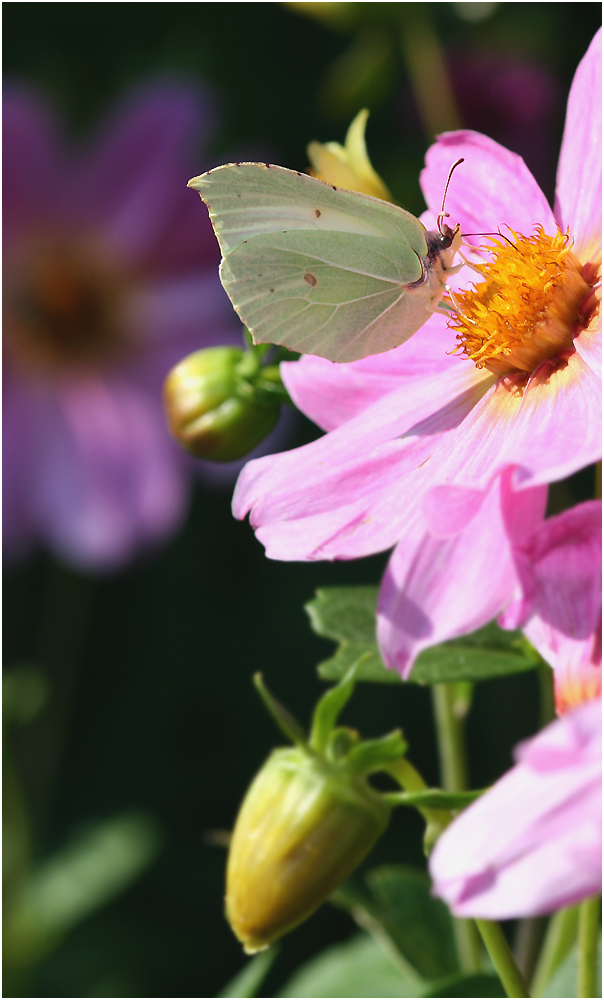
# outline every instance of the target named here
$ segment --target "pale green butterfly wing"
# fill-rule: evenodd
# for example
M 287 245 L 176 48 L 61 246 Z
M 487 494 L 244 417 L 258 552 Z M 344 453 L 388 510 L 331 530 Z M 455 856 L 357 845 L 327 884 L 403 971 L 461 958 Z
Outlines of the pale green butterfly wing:
M 406 340 L 426 321 L 434 293 L 425 285 L 410 287 L 425 274 L 421 259 L 427 256 L 425 229 L 415 217 L 396 206 L 372 197 L 340 189 L 311 177 L 279 167 L 248 163 L 222 166 L 190 181 L 207 205 L 222 251 L 221 280 L 236 310 L 256 342 L 275 343 L 338 361 L 350 361 L 391 349 Z

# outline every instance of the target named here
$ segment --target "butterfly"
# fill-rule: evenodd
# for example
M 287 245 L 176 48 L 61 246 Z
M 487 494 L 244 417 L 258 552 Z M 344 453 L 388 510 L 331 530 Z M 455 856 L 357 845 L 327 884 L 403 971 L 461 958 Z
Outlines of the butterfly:
M 452 265 L 462 241 L 459 224 L 453 230 L 445 223 L 444 200 L 436 231 L 428 231 L 410 212 L 378 198 L 337 187 L 303 173 L 268 163 L 227 163 L 190 180 L 206 205 L 222 252 L 220 279 L 237 313 L 257 343 L 270 343 L 337 362 L 350 362 L 393 349 L 409 339 L 438 308 L 447 308 L 441 299 L 448 278 L 464 265 Z

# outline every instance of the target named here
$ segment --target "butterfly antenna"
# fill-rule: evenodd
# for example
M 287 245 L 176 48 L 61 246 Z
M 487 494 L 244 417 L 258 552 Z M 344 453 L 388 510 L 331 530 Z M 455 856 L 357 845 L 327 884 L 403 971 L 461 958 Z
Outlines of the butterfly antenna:
M 495 232 L 462 234 L 462 238 L 466 239 L 464 238 L 475 236 L 498 236 L 502 238 L 508 242 L 510 246 L 516 250 L 521 256 L 525 256 L 518 250 L 518 247 L 507 237 L 500 231 Z
M 437 224 L 439 232 L 443 235 L 442 222 L 443 219 L 449 217 L 449 213 L 444 211 L 446 198 L 449 185 L 453 172 L 460 164 L 464 162 L 464 158 L 460 158 L 450 168 L 443 195 L 441 210 L 437 217 Z

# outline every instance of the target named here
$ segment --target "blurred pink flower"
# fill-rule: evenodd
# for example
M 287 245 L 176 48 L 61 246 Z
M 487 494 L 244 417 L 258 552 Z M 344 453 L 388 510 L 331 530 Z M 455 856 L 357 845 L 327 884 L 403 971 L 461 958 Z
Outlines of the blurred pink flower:
M 573 710 L 515 749 L 517 765 L 452 823 L 437 842 L 429 863 L 435 894 L 444 899 L 456 916 L 503 919 L 546 914 L 601 892 L 602 873 L 601 792 L 602 776 L 601 743 L 602 714 L 600 699 Z
M 567 226 L 575 243 L 572 252 L 564 249 L 575 299 L 561 298 L 563 322 L 555 305 L 543 331 L 538 311 L 523 313 L 522 288 L 504 274 L 510 290 L 512 346 L 496 343 L 490 354 L 467 348 L 476 363 L 451 352 L 459 345 L 445 318 L 435 314 L 412 340 L 387 354 L 340 366 L 311 356 L 282 366 L 284 382 L 298 407 L 330 433 L 301 449 L 249 462 L 239 479 L 234 496 L 234 514 L 241 519 L 247 512 L 268 557 L 287 560 L 349 559 L 384 550 L 400 542 L 399 556 L 408 543 L 418 552 L 417 539 L 451 540 L 467 528 L 474 547 L 487 546 L 498 559 L 490 533 L 501 536 L 497 512 L 490 519 L 487 505 L 497 506 L 506 492 L 505 506 L 541 504 L 543 494 L 525 495 L 528 487 L 539 489 L 597 460 L 601 453 L 600 418 L 600 334 L 598 268 L 601 263 L 601 37 L 599 32 L 577 71 L 571 91 L 559 167 L 555 214 L 520 158 L 475 132 L 445 134 L 429 151 L 421 183 L 431 210 L 424 219 L 434 225 L 449 165 L 460 156 L 466 157 L 450 186 L 447 207 L 466 233 L 489 232 L 507 224 L 519 233 L 530 234 L 537 223 L 543 227 L 536 239 L 560 252 Z M 541 268 L 541 257 L 524 257 L 510 248 L 498 251 L 497 261 L 508 255 L 508 265 Z M 550 338 L 550 320 L 564 341 L 546 349 L 538 337 Z M 460 295 L 473 278 L 465 268 L 456 287 Z M 517 519 L 527 532 L 534 526 L 535 512 Z
M 191 349 L 236 339 L 239 330 L 217 277 L 218 254 L 211 227 L 186 187 L 197 141 L 207 139 L 213 124 L 213 108 L 202 92 L 191 86 L 163 82 L 141 87 L 123 101 L 86 149 L 70 147 L 41 96 L 22 87 L 4 90 L 4 535 L 7 554 L 18 554 L 36 540 L 44 542 L 63 560 L 86 569 L 114 568 L 171 533 L 183 518 L 187 499 L 187 464 L 168 435 L 161 408 L 161 384 L 169 368 Z

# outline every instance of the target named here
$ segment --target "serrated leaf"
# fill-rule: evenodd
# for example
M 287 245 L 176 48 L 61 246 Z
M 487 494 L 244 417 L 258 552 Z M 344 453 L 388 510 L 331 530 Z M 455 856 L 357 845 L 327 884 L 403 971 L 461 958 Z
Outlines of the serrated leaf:
M 334 656 L 318 665 L 320 678 L 333 682 L 340 680 L 353 665 L 359 664 L 357 680 L 376 683 L 400 683 L 398 675 L 384 666 L 375 637 L 375 616 L 378 591 L 377 587 L 320 588 L 313 600 L 306 605 L 313 630 L 322 637 L 334 639 L 340 645 Z M 417 658 L 409 680 L 416 683 L 429 684 L 448 682 L 474 682 L 526 671 L 538 665 L 539 657 L 519 631 L 501 630 L 494 621 L 475 632 L 426 649 Z

